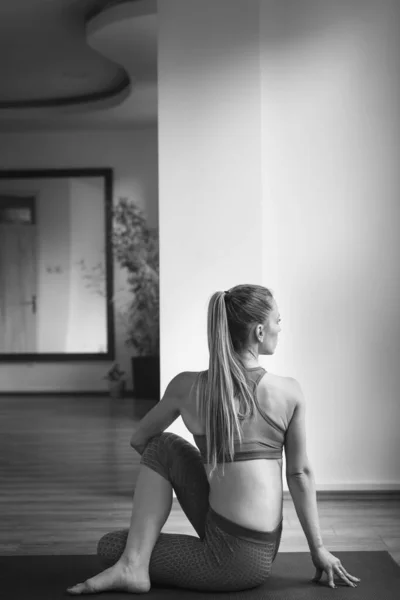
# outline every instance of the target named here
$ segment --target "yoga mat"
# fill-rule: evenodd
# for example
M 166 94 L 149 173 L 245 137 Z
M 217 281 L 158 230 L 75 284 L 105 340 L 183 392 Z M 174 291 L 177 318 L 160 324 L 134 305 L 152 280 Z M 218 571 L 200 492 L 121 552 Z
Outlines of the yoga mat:
M 135 595 L 119 592 L 104 592 L 92 596 L 104 600 L 124 600 L 138 596 L 151 600 L 172 599 L 185 600 L 216 600 L 318 600 L 400 600 L 400 568 L 386 551 L 357 552 L 346 551 L 334 553 L 342 562 L 348 572 L 362 579 L 357 588 L 351 588 L 336 581 L 337 589 L 328 587 L 325 573 L 321 584 L 310 582 L 316 571 L 311 561 L 309 553 L 279 552 L 273 566 L 273 571 L 268 581 L 257 588 L 241 592 L 205 592 L 153 586 L 149 593 Z M 102 570 L 96 555 L 64 555 L 38 556 L 10 556 L 0 557 L 0 593 L 2 600 L 57 600 L 61 598 L 77 598 L 68 594 L 65 589 L 96 574 Z M 87 594 L 81 598 L 89 598 Z

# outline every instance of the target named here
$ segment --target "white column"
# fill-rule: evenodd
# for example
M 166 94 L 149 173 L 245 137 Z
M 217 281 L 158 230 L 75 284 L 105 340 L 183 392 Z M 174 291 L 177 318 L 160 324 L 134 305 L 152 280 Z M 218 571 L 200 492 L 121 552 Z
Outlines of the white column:
M 242 0 L 163 0 L 159 5 L 159 187 L 161 331 L 161 393 L 174 375 L 182 371 L 197 371 L 208 368 L 208 352 L 206 326 L 208 300 L 213 292 L 244 283 L 260 283 L 262 274 L 261 111 L 259 38 L 259 0 Z M 180 417 L 169 429 L 194 442 Z

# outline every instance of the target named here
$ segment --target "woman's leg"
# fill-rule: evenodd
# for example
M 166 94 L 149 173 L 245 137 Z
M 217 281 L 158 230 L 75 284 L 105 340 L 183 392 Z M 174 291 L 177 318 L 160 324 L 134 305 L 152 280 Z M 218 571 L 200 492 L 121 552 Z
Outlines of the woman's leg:
M 232 522 L 226 530 L 226 519 L 210 514 L 208 498 L 209 491 L 208 482 L 199 452 L 190 444 L 178 436 L 167 433 L 152 439 L 147 446 L 141 462 L 169 480 L 175 489 L 181 505 L 199 536 L 180 534 L 160 533 L 151 554 L 149 569 L 149 573 L 152 584 L 199 590 L 220 591 L 247 589 L 260 584 L 269 576 L 273 560 L 276 554 L 279 529 L 266 536 L 267 541 L 260 544 L 239 537 L 244 535 L 252 538 L 253 530 L 246 530 Z M 127 529 L 105 535 L 99 542 L 98 553 L 109 564 L 115 563 L 124 553 L 129 533 Z
M 117 563 L 114 566 L 87 580 L 68 589 L 70 594 L 96 593 L 106 590 L 115 589 L 133 592 L 144 592 L 150 590 L 149 567 L 150 557 L 155 543 L 163 526 L 169 515 L 172 503 L 172 486 L 167 480 L 146 466 L 142 465 L 137 480 L 131 516 L 130 529 L 123 532 L 124 536 L 118 536 L 117 550 L 118 554 L 115 561 L 109 561 L 109 564 Z
M 170 482 L 176 494 L 178 500 L 185 514 L 200 538 L 204 539 L 206 518 L 209 507 L 209 496 L 210 488 L 206 472 L 198 449 L 182 437 L 171 432 L 165 432 L 160 435 L 153 437 L 147 445 L 141 459 L 141 464 L 146 466 L 155 471 Z
M 150 590 L 150 582 L 148 572 L 150 559 L 154 546 L 169 515 L 172 503 L 172 486 L 175 490 L 184 511 L 199 535 L 204 537 L 206 516 L 208 508 L 209 485 L 199 453 L 194 447 L 181 437 L 171 433 L 164 433 L 151 439 L 142 456 L 141 467 L 135 490 L 130 529 L 109 533 L 101 539 L 98 546 L 98 555 L 108 564 L 117 563 L 114 568 L 108 569 L 102 573 L 68 590 L 71 594 L 98 592 L 107 589 L 124 589 L 132 592 Z M 130 569 L 121 569 L 121 565 Z
M 160 532 L 170 513 L 172 505 L 172 484 L 147 466 L 142 464 L 136 484 L 132 511 L 129 531 L 122 557 L 130 563 L 140 565 L 148 570 L 151 554 Z
M 152 485 L 156 485 L 157 475 L 159 475 L 160 485 L 169 484 L 175 491 L 178 500 L 185 514 L 200 538 L 204 538 L 206 517 L 209 506 L 209 484 L 199 451 L 191 444 L 181 437 L 171 432 L 164 432 L 163 434 L 153 437 L 148 443 L 142 455 L 141 464 L 141 471 L 146 472 L 150 470 L 155 478 Z M 115 563 L 122 555 L 126 548 L 129 533 L 129 529 L 121 529 L 107 534 L 99 540 L 97 552 L 104 565 L 109 566 Z M 147 497 L 157 495 L 157 488 L 151 486 L 147 491 L 143 489 L 143 501 L 144 511 L 148 506 Z M 134 503 L 139 491 L 139 478 L 135 490 Z M 149 519 L 154 520 L 154 513 L 149 510 Z M 129 539 L 134 539 L 133 531 Z

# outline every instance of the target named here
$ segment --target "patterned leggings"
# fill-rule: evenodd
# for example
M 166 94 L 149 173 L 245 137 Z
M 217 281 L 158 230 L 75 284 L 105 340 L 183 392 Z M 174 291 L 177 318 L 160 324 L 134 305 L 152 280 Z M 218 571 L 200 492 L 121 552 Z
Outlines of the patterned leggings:
M 160 533 L 151 555 L 149 573 L 151 583 L 157 585 L 207 591 L 238 591 L 252 588 L 262 584 L 269 577 L 272 565 L 279 548 L 282 531 L 282 521 L 274 531 L 263 532 L 243 527 L 227 519 L 213 510 L 209 504 L 209 484 L 199 451 L 185 439 L 171 432 L 165 432 L 150 439 L 142 455 L 141 463 L 154 470 L 170 482 L 183 510 L 199 537 L 185 534 Z M 114 564 L 124 551 L 129 529 L 124 529 L 108 533 L 101 538 L 98 544 L 97 553 L 106 567 Z

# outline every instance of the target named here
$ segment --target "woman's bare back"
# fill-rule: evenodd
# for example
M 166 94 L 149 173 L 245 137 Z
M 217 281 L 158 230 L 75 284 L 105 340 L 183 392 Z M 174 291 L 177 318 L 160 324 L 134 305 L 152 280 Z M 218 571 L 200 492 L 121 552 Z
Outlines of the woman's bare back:
M 218 513 L 243 526 L 261 531 L 270 531 L 275 529 L 282 519 L 283 499 L 282 470 L 282 459 L 254 459 L 243 461 L 225 463 L 223 476 L 222 465 L 218 465 L 210 479 L 211 465 L 204 465 L 210 484 L 210 505 Z M 262 409 L 286 431 L 294 409 L 294 403 L 291 392 L 291 379 L 267 373 L 265 373 L 257 387 L 257 398 Z M 205 435 L 205 426 L 201 421 L 196 408 L 194 394 L 189 394 L 198 372 L 189 372 L 185 383 L 184 400 L 181 412 L 182 419 L 189 431 L 194 435 Z

